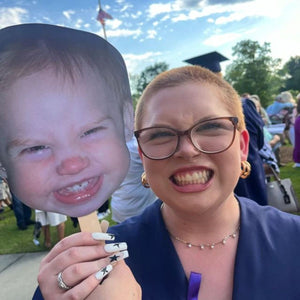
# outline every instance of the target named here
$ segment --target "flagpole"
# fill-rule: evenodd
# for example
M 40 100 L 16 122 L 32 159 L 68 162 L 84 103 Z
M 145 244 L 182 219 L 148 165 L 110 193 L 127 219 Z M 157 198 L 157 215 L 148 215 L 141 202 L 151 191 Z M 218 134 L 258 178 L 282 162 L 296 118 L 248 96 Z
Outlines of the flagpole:
M 102 27 L 105 40 L 107 40 L 106 32 L 105 27 L 105 22 L 102 23 L 101 21 L 101 23 Z M 101 8 L 101 2 L 102 1 L 98 0 L 99 7 L 99 11 Z

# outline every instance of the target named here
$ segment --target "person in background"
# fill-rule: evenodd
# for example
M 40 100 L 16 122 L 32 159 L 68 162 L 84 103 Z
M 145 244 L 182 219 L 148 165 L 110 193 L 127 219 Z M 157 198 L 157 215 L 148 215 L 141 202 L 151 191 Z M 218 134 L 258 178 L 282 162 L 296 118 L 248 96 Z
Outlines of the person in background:
M 246 93 L 248 98 L 254 102 L 256 106 L 257 110 L 262 118 L 264 122 L 265 125 L 270 125 L 271 123 L 270 119 L 268 114 L 261 104 L 260 97 L 258 95 L 254 94 L 255 95 L 250 95 Z
M 297 115 L 296 115 L 294 128 L 295 138 L 294 140 L 295 142 L 293 150 L 293 159 L 295 163 L 293 167 L 298 168 L 300 167 L 300 94 L 298 94 L 297 97 Z
M 12 198 L 8 184 L 5 178 L 4 178 L 0 176 L 0 212 L 1 214 L 4 210 L 5 205 L 6 206 L 10 207 L 10 209 L 13 209 L 12 204 Z
M 98 208 L 97 212 L 97 216 L 99 220 L 101 220 L 108 216 L 110 213 L 109 203 L 109 199 L 105 201 L 103 205 L 99 208 Z
M 258 95 L 252 95 L 249 99 L 253 101 L 256 107 L 257 111 L 263 119 L 265 125 L 263 127 L 264 141 L 264 145 L 259 151 L 259 153 L 262 158 L 266 175 L 273 174 L 271 170 L 269 170 L 270 165 L 278 174 L 280 171 L 279 167 L 280 163 L 280 154 L 281 140 L 280 136 L 276 134 L 272 135 L 267 128 L 266 125 L 269 124 L 267 115 L 265 114 L 260 102 Z
M 12 194 L 12 200 L 13 210 L 15 215 L 17 226 L 19 230 L 25 230 L 27 229 L 29 225 L 34 225 L 35 223 L 35 221 L 31 220 L 32 210 L 31 208 L 24 203 L 13 193 Z
M 291 143 L 293 146 L 294 148 L 295 144 L 295 130 L 294 126 L 296 118 L 298 114 L 297 110 L 298 102 L 300 99 L 300 92 L 296 97 L 296 105 L 293 110 L 292 113 L 290 121 L 291 119 L 291 124 L 289 132 L 289 135 Z
M 56 227 L 57 229 L 57 233 L 58 239 L 59 241 L 63 239 L 64 238 L 65 224 L 67 217 L 64 215 L 56 213 L 42 211 L 40 210 L 35 210 L 35 221 L 41 225 L 41 229 L 44 236 L 44 244 L 46 248 L 50 249 L 52 246 L 51 239 L 50 226 Z
M 139 155 L 137 142 L 135 137 L 133 136 L 131 140 L 127 144 L 128 149 L 130 154 L 130 165 L 128 173 L 120 186 L 112 195 L 111 200 L 112 216 L 112 220 L 118 223 L 122 222 L 130 217 L 137 215 L 143 212 L 144 209 L 155 201 L 157 197 L 156 197 L 151 188 L 147 188 L 143 187 L 140 183 L 140 179 L 144 171 L 143 165 Z
M 283 92 L 282 92 L 276 97 L 274 102 L 266 108 L 266 112 L 268 113 L 270 119 L 273 124 L 280 123 L 284 123 L 285 125 L 283 136 L 283 145 L 287 139 L 292 145 L 293 141 L 289 134 L 290 130 L 294 125 L 292 120 L 292 116 L 293 110 L 295 106 L 295 101 L 292 95 L 289 91 L 285 91 Z
M 290 92 L 286 91 L 284 91 L 277 95 L 273 103 L 269 105 L 266 109 L 266 111 L 270 117 L 280 114 L 285 114 L 287 109 L 293 109 L 295 105 L 295 102 Z
M 249 134 L 249 147 L 248 160 L 251 166 L 251 173 L 248 177 L 244 179 L 240 178 L 237 184 L 235 189 L 235 193 L 240 196 L 246 197 L 252 199 L 261 205 L 267 205 L 266 175 L 264 169 L 264 164 L 261 157 L 259 152 L 263 147 L 265 142 L 263 129 L 264 127 L 264 123 L 261 117 L 257 111 L 255 105 L 251 99 L 249 93 L 242 96 L 241 101 L 247 130 Z

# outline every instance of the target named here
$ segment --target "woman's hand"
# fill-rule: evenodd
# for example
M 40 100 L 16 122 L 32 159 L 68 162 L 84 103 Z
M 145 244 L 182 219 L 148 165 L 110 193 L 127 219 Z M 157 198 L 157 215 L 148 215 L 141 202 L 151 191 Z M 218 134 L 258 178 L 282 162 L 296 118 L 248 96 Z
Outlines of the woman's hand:
M 70 236 L 64 239 L 57 244 L 41 262 L 38 280 L 41 291 L 45 300 L 58 299 L 86 299 L 91 294 L 91 298 L 96 294 L 98 299 L 136 299 L 141 298 L 133 298 L 131 296 L 139 291 L 139 287 L 128 267 L 124 263 L 119 267 L 117 262 L 124 259 L 128 256 L 127 247 L 127 243 L 120 243 L 100 244 L 99 241 L 109 240 L 112 241 L 114 237 L 110 234 L 81 232 Z M 124 298 L 124 295 L 118 293 L 125 293 L 125 288 L 131 298 Z M 58 282 L 59 274 L 60 276 L 59 281 L 63 287 L 59 287 Z M 103 281 L 110 272 L 111 276 Z M 112 280 L 106 284 L 107 280 Z M 96 293 L 90 294 L 95 290 Z M 100 281 L 103 284 L 99 285 Z

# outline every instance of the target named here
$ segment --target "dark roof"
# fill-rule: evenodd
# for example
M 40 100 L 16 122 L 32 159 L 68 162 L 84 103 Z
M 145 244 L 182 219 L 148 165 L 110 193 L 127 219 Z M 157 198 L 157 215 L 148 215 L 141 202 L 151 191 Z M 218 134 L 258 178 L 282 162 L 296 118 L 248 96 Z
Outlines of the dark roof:
M 216 72 L 216 73 L 221 71 L 220 62 L 227 60 L 229 59 L 215 51 L 213 52 L 207 53 L 202 55 L 185 60 L 183 61 L 194 65 L 198 65 L 206 68 L 212 71 L 212 72 Z

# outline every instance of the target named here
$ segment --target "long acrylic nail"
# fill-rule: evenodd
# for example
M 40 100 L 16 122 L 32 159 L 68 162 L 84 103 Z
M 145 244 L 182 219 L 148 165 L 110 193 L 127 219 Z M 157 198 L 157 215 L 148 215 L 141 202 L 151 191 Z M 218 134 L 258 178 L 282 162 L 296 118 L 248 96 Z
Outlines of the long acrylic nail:
M 128 251 L 126 250 L 124 251 L 118 252 L 110 256 L 109 255 L 110 263 L 113 263 L 119 261 L 123 259 L 126 259 L 129 255 Z
M 116 238 L 115 237 L 113 234 L 105 233 L 98 232 L 94 232 L 93 234 L 92 232 L 92 236 L 94 240 L 100 240 L 104 241 L 102 240 L 112 241 Z
M 109 253 L 119 251 L 126 250 L 127 248 L 127 243 L 125 242 L 121 242 L 123 243 L 116 243 L 106 244 L 104 247 L 105 251 Z
M 113 268 L 111 264 L 107 265 L 107 266 L 103 268 L 95 274 L 96 279 L 100 281 L 106 276 L 110 273 Z

